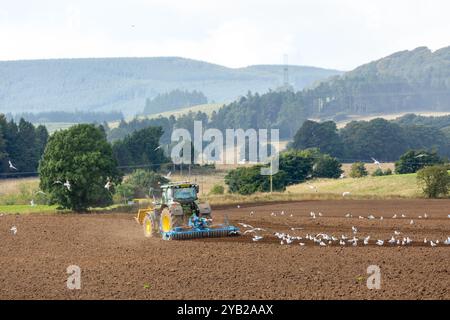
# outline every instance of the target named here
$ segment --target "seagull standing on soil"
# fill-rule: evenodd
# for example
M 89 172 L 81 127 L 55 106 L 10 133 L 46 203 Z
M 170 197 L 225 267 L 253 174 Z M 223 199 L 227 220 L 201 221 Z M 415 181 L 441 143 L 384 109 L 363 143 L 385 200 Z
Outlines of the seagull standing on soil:
M 17 231 L 17 227 L 16 226 L 12 226 L 10 229 L 11 233 L 14 235 L 16 235 Z
M 383 240 L 377 240 L 376 244 L 379 246 L 383 246 L 384 242 Z
M 258 236 L 256 235 L 252 238 L 253 242 L 254 240 L 255 242 L 260 240 L 264 238 L 262 236 Z

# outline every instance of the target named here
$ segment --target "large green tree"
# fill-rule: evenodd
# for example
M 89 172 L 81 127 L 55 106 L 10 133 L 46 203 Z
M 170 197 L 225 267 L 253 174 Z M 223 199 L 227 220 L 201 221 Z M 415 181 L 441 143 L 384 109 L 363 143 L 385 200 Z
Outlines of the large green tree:
M 112 147 L 107 141 L 104 131 L 94 125 L 80 124 L 65 130 L 55 132 L 50 138 L 39 166 L 40 182 L 40 188 L 50 196 L 50 201 L 64 208 L 68 208 L 78 212 L 84 211 L 91 207 L 108 205 L 112 203 L 112 195 L 115 185 L 121 182 L 122 177 L 117 168 L 117 164 L 112 154 Z M 109 189 L 105 187 L 109 180 L 111 185 Z

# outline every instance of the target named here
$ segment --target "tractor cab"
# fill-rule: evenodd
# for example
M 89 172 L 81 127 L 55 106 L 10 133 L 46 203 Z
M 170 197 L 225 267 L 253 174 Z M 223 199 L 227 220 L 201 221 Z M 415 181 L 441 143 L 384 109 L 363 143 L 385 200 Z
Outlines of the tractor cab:
M 199 187 L 197 184 L 185 183 L 176 183 L 174 184 L 164 185 L 161 187 L 162 191 L 162 204 L 169 204 L 174 202 L 185 203 L 191 203 L 198 200 Z

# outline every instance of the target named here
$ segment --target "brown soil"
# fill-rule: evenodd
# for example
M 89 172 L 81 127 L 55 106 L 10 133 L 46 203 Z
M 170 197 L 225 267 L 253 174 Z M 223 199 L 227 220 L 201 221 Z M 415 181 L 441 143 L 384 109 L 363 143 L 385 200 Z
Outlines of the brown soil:
M 279 204 L 246 206 L 215 210 L 215 220 L 220 223 L 226 214 L 232 224 L 243 222 L 268 229 L 261 242 L 253 242 L 251 236 L 183 241 L 164 241 L 143 236 L 142 227 L 138 225 L 130 214 L 54 215 L 0 215 L 0 299 L 228 299 L 450 299 L 450 246 L 439 244 L 436 248 L 422 242 L 424 238 L 443 241 L 450 233 L 450 200 L 413 200 L 359 201 L 336 201 L 309 201 Z M 282 246 L 272 233 L 276 231 L 302 236 L 322 232 L 340 237 L 342 233 L 352 237 L 351 226 L 357 226 L 359 238 L 371 234 L 371 243 L 367 246 L 362 245 L 341 247 L 335 244 L 327 247 L 320 247 L 309 242 L 303 248 L 297 243 Z M 372 243 L 377 239 L 389 239 L 396 229 L 415 241 L 412 246 L 406 247 L 386 245 L 380 248 Z M 70 265 L 78 265 L 82 270 L 82 290 L 68 290 L 66 268 Z M 369 290 L 366 285 L 368 265 L 378 265 L 381 269 L 381 290 Z M 384 216 L 384 220 L 357 219 L 359 215 L 366 217 L 369 213 L 377 217 Z M 391 219 L 393 213 L 406 214 L 407 218 Z M 314 219 L 309 217 L 310 210 L 323 215 Z M 18 233 L 13 236 L 9 230 L 15 224 Z M 429 219 L 419 219 L 425 212 L 429 215 Z M 344 218 L 345 213 L 352 213 L 353 218 Z M 305 229 L 292 231 L 290 227 L 301 227 Z

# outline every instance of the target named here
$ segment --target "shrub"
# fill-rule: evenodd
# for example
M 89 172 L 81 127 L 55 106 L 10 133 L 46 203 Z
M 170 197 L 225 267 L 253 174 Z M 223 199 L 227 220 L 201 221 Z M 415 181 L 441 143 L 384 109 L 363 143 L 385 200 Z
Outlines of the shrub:
M 210 194 L 215 195 L 220 195 L 224 194 L 225 190 L 224 186 L 220 184 L 215 184 L 210 191 Z
M 325 154 L 320 156 L 315 162 L 313 166 L 313 176 L 320 178 L 339 178 L 343 171 L 341 168 L 342 164 L 335 158 Z
M 372 174 L 372 176 L 383 176 L 384 174 L 384 173 L 381 168 L 377 168 Z
M 392 175 L 393 171 L 392 173 L 392 170 L 389 168 L 385 170 L 384 175 Z
M 444 163 L 443 160 L 438 156 L 436 152 L 429 152 L 422 150 L 417 151 L 411 150 L 401 156 L 399 160 L 395 164 L 395 169 L 396 173 L 401 174 L 415 173 L 426 166 L 430 166 Z
M 350 177 L 355 178 L 360 178 L 368 175 L 368 173 L 365 167 L 364 163 L 360 162 L 356 162 L 352 164 L 350 173 Z
M 158 192 L 161 185 L 169 182 L 170 181 L 163 176 L 152 171 L 141 169 L 137 169 L 127 178 L 125 182 L 121 184 L 118 188 L 117 193 L 127 199 L 136 198 L 143 198 L 150 195 L 150 190 L 154 190 L 154 195 L 159 196 Z
M 417 179 L 418 183 L 422 188 L 425 195 L 430 198 L 436 198 L 440 196 L 446 196 L 448 193 L 450 185 L 450 177 L 447 170 L 446 166 L 430 166 L 422 169 L 418 171 L 417 175 Z

